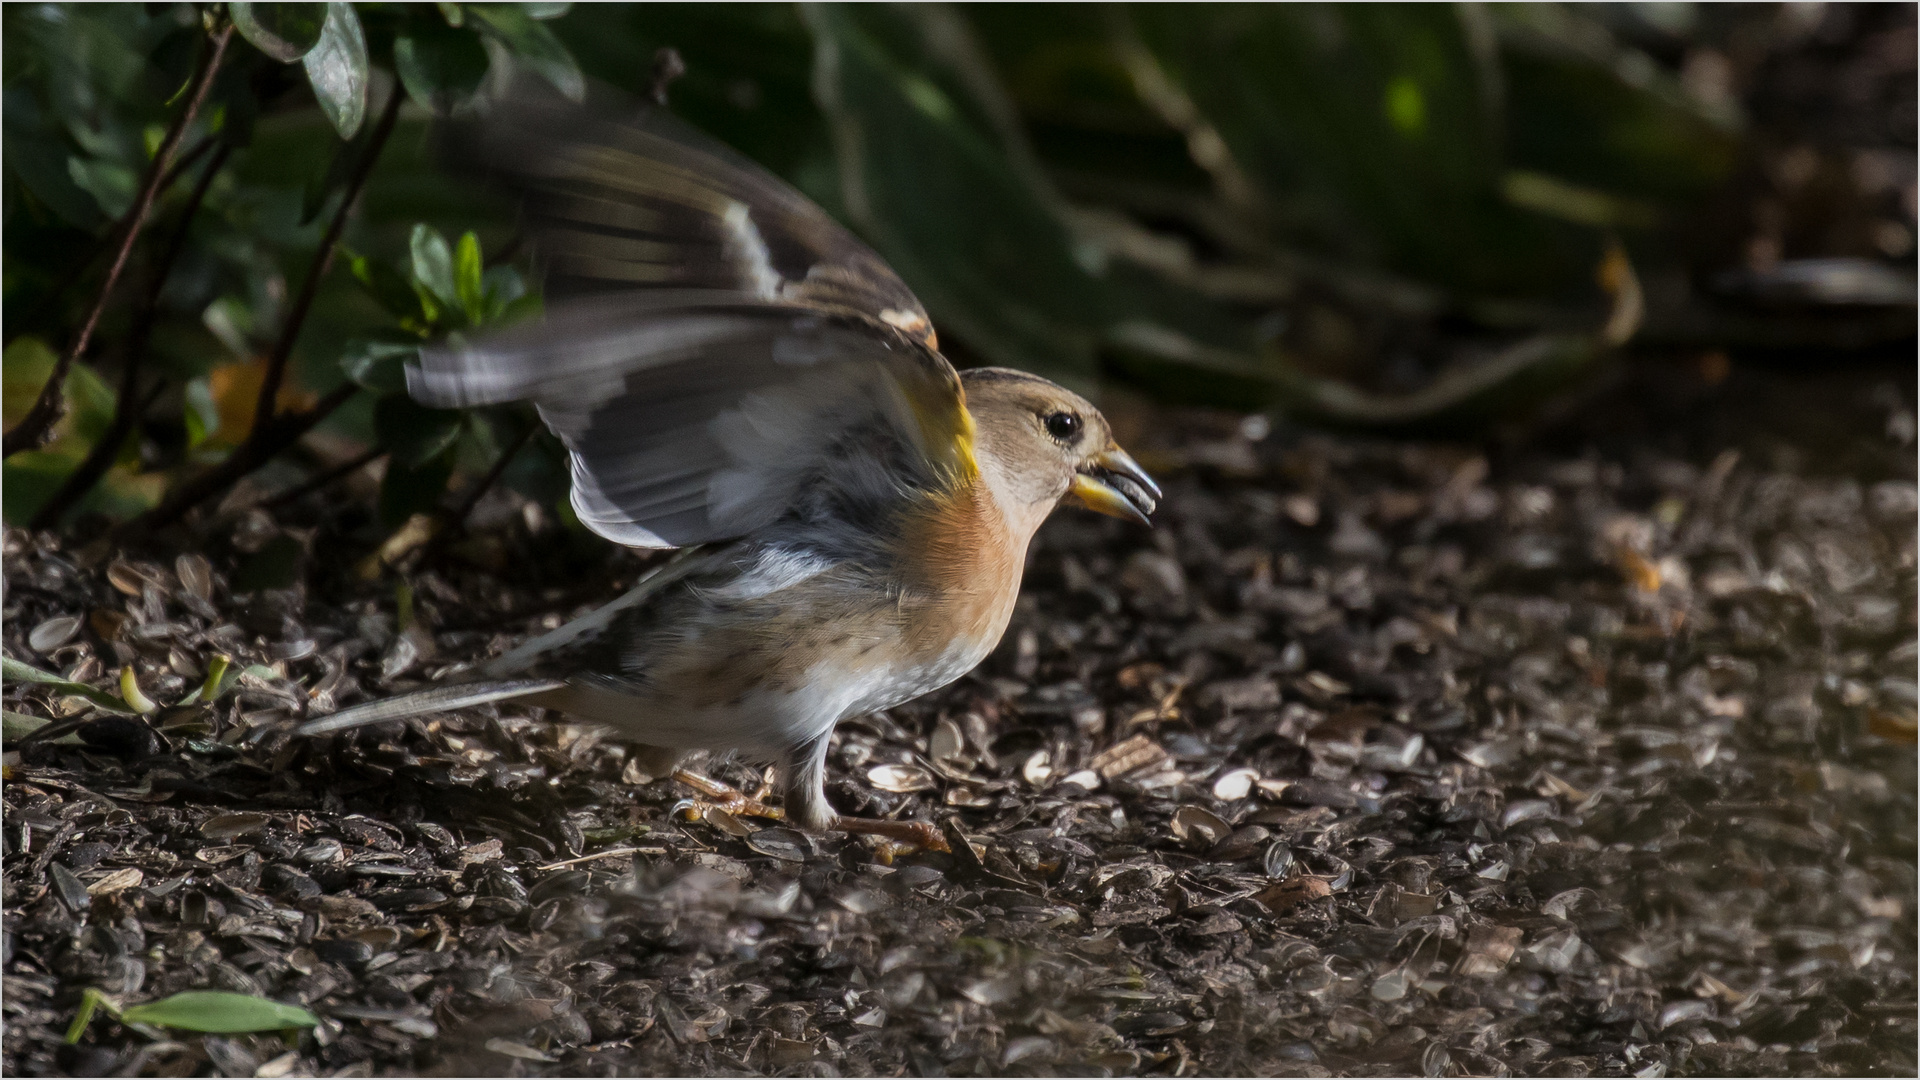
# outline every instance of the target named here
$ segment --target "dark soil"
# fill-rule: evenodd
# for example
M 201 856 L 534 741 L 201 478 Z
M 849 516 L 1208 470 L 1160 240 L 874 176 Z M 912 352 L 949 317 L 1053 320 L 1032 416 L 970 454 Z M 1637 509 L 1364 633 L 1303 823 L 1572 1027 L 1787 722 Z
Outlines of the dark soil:
M 1913 1074 L 1915 1070 L 1915 507 L 1912 368 L 1798 374 L 1742 370 L 1710 389 L 1685 366 L 1644 366 L 1538 435 L 1482 447 L 1277 432 L 1254 442 L 1232 417 L 1122 415 L 1123 435 L 1170 491 L 1156 531 L 1064 512 L 1041 535 L 1006 645 L 975 675 L 908 708 L 841 727 L 829 791 L 842 811 L 956 822 L 972 850 L 884 859 L 868 844 L 725 815 L 687 821 L 686 787 L 644 776 L 618 745 L 507 707 L 311 742 L 288 734 L 296 718 L 450 675 L 618 589 L 644 565 L 496 499 L 490 522 L 410 575 L 405 633 L 393 577 L 364 581 L 353 568 L 380 540 L 359 500 L 336 493 L 230 519 L 206 545 L 213 588 L 196 595 L 197 557 L 108 555 L 14 532 L 6 536 L 6 654 L 102 686 L 130 662 L 149 698 L 173 703 L 197 685 L 216 653 L 261 666 L 215 704 L 80 724 L 80 744 L 9 745 L 5 804 L 5 1071 L 10 1074 L 1367 1074 Z M 62 1038 L 88 986 L 131 1004 L 187 989 L 223 988 L 307 1005 L 324 1020 L 308 1037 L 138 1032 L 101 1015 L 73 1047 Z M 32 685 L 9 685 L 8 711 L 86 717 Z M 709 761 L 708 774 L 752 789 L 758 767 Z M 236 592 L 292 569 L 296 587 Z

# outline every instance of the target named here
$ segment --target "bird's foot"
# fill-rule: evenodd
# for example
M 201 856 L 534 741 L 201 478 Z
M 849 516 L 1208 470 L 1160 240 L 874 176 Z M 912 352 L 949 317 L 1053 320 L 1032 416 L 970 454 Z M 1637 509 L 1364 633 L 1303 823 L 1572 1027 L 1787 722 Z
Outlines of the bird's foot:
M 770 792 L 765 786 L 756 794 L 748 795 L 726 784 L 683 769 L 677 769 L 671 774 L 673 779 L 691 788 L 701 797 L 694 800 L 690 808 L 695 818 L 703 818 L 707 809 L 720 809 L 736 816 L 747 816 L 778 820 L 784 819 L 782 808 L 767 804 L 764 800 Z
M 908 850 L 897 852 L 883 848 L 886 854 L 904 854 L 913 849 L 925 849 L 946 853 L 950 851 L 947 841 L 938 828 L 927 822 L 841 817 L 834 818 L 831 829 L 852 834 L 876 836 Z

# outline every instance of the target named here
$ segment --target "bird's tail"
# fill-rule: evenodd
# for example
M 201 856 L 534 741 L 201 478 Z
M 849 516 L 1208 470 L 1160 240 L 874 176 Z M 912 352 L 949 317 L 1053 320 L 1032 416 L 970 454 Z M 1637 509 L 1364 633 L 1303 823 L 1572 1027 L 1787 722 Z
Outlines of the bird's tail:
M 430 688 L 358 705 L 300 725 L 294 732 L 301 735 L 318 735 L 371 724 L 518 698 L 560 688 L 566 684 L 558 680 L 519 679 L 475 682 Z

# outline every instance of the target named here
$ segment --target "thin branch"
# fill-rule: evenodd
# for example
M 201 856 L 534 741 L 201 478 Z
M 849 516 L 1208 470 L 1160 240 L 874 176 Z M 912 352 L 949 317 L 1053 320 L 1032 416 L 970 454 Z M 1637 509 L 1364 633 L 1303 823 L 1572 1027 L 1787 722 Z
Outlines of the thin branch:
M 56 310 L 65 293 L 91 266 L 100 253 L 118 241 L 132 222 L 132 207 L 106 231 L 92 237 L 84 253 L 70 264 L 56 283 L 36 305 L 43 314 Z M 177 158 L 160 182 L 159 191 L 163 196 L 185 172 L 209 150 L 222 141 L 218 134 L 203 137 L 191 148 Z M 3 340 L 9 344 L 21 335 L 32 330 L 31 325 L 9 327 Z
M 193 222 L 213 182 L 234 148 L 231 142 L 222 142 L 191 194 L 166 249 L 155 268 L 146 297 L 135 319 L 122 369 L 115 414 L 107 432 L 94 443 L 86 457 L 31 519 L 30 527 L 37 530 L 55 528 L 68 510 L 91 490 L 112 465 L 120 449 L 155 395 L 137 395 L 139 376 L 159 314 L 160 297 L 172 269 L 184 247 Z
M 390 452 L 386 447 L 376 445 L 346 461 L 325 470 L 301 484 L 284 492 L 272 496 L 261 503 L 261 507 L 269 509 L 296 502 L 307 495 L 321 490 L 361 469 Z
M 299 413 L 281 415 L 274 407 L 292 349 L 332 259 L 348 215 L 396 123 L 405 91 L 396 84 L 360 161 L 349 180 L 340 205 L 323 238 L 298 298 L 293 305 L 271 356 L 257 403 L 253 426 L 245 441 L 219 464 L 187 480 L 168 495 L 160 505 L 114 530 L 117 537 L 150 532 L 174 523 L 200 503 L 223 492 L 296 441 L 357 392 L 358 385 L 349 381 L 335 388 L 311 408 Z
M 203 53 L 191 100 L 167 132 L 151 164 L 116 255 L 89 314 L 68 350 L 60 357 L 31 409 L 0 441 L 0 458 L 43 446 L 67 409 L 63 386 L 74 362 L 86 349 L 156 199 L 183 135 L 207 97 L 234 29 L 228 22 L 214 35 Z
M 292 307 L 267 363 L 254 415 L 256 430 L 276 417 L 278 392 L 284 381 L 285 371 L 299 333 L 315 299 L 321 283 L 329 269 L 339 240 L 354 204 L 396 123 L 404 93 L 397 83 L 361 158 L 348 180 L 340 205 L 323 236 L 313 264 Z
M 529 424 L 515 440 L 503 450 L 489 470 L 463 497 L 460 503 L 448 515 L 448 523 L 453 530 L 461 527 L 477 506 L 482 497 L 497 483 L 510 463 L 539 430 L 539 422 Z
M 256 424 L 252 435 L 219 464 L 191 478 L 170 492 L 159 506 L 117 528 L 112 535 L 117 539 L 152 532 L 175 522 L 200 503 L 223 492 L 295 442 L 353 396 L 360 388 L 349 380 L 330 392 L 311 408 L 302 412 L 276 417 L 266 424 Z
M 461 532 L 467 519 L 487 492 L 495 486 L 511 462 L 537 432 L 540 426 L 538 421 L 530 424 L 500 454 L 488 471 L 465 493 L 457 506 L 452 510 L 444 513 L 440 526 L 426 546 L 424 558 L 435 553 Z

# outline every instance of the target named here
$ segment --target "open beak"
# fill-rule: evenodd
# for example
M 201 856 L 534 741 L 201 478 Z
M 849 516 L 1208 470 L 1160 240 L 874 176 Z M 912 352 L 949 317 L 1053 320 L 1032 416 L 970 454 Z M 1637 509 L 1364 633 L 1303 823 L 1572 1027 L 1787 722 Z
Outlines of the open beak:
M 1069 491 L 1069 499 L 1087 508 L 1106 515 L 1148 524 L 1162 492 L 1159 487 L 1138 463 L 1116 446 L 1111 446 L 1088 462 L 1076 473 Z

